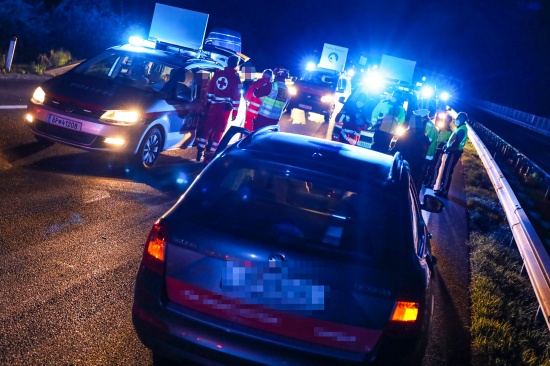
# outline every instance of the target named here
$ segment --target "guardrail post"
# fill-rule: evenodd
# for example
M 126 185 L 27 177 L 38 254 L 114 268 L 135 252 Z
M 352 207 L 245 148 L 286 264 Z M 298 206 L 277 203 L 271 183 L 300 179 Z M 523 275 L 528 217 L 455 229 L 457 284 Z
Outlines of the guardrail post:
M 5 67 L 8 72 L 10 73 L 12 64 L 14 53 L 17 40 L 17 37 L 13 37 L 13 38 L 10 42 L 9 50 L 8 53 Z

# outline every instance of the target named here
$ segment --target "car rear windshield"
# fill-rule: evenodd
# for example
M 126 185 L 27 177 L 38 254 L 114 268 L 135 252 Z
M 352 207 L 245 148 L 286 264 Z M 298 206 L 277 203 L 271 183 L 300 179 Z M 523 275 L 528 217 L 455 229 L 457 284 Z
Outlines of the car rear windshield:
M 294 249 L 313 250 L 318 253 L 323 252 L 347 256 L 355 260 L 357 256 L 382 263 L 403 253 L 401 249 L 404 244 L 403 222 L 407 205 L 402 203 L 383 185 L 372 185 L 367 182 L 312 171 L 264 161 L 232 157 L 226 157 L 215 161 L 189 189 L 171 212 L 170 220 L 182 220 L 195 223 L 212 230 L 279 245 L 289 245 Z

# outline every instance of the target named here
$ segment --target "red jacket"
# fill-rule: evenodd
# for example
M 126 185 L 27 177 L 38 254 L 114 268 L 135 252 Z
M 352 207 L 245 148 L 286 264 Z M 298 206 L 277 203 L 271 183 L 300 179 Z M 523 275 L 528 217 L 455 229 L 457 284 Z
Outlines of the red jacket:
M 216 71 L 213 77 L 208 84 L 208 103 L 215 104 L 227 103 L 231 104 L 232 108 L 235 113 L 238 111 L 240 104 L 242 83 L 241 83 L 238 75 L 235 69 L 231 67 L 226 67 L 222 70 Z
M 248 101 L 247 111 L 252 113 L 257 114 L 261 104 L 261 100 L 254 95 L 254 91 L 267 83 L 271 81 L 271 79 L 266 77 L 262 77 L 251 84 L 244 97 L 246 101 Z

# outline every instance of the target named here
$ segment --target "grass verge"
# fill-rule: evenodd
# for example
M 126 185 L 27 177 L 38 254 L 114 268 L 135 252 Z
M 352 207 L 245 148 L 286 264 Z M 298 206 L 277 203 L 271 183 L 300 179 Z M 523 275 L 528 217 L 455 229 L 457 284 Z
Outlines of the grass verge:
M 462 162 L 464 168 L 470 236 L 469 240 L 471 277 L 470 292 L 472 307 L 471 335 L 472 339 L 472 365 L 509 365 L 550 366 L 550 333 L 544 320 L 535 316 L 539 305 L 534 293 L 528 276 L 522 272 L 522 259 L 517 249 L 500 203 L 488 176 L 472 144 L 468 143 L 464 151 Z

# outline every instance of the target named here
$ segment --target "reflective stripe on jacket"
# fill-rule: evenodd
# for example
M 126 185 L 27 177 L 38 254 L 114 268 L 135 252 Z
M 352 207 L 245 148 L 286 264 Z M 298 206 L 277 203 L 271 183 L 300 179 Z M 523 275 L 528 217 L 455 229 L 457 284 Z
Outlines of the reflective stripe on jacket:
M 237 112 L 240 106 L 241 92 L 242 85 L 235 69 L 230 67 L 227 67 L 222 70 L 215 71 L 213 78 L 209 81 L 208 88 L 208 102 L 212 104 L 218 104 L 225 103 L 230 104 L 233 111 Z
M 254 114 L 258 114 L 258 111 L 261 105 L 261 101 L 259 97 L 254 96 L 254 91 L 260 87 L 270 82 L 270 78 L 262 77 L 251 84 L 244 97 L 247 102 L 247 112 Z
M 270 82 L 271 90 L 268 94 L 264 96 L 260 96 L 262 103 L 258 112 L 258 114 L 267 118 L 272 119 L 280 119 L 284 109 L 288 103 L 290 99 L 290 95 L 287 87 L 285 83 L 280 81 L 276 81 L 271 83 Z M 254 93 L 257 97 L 256 93 Z

